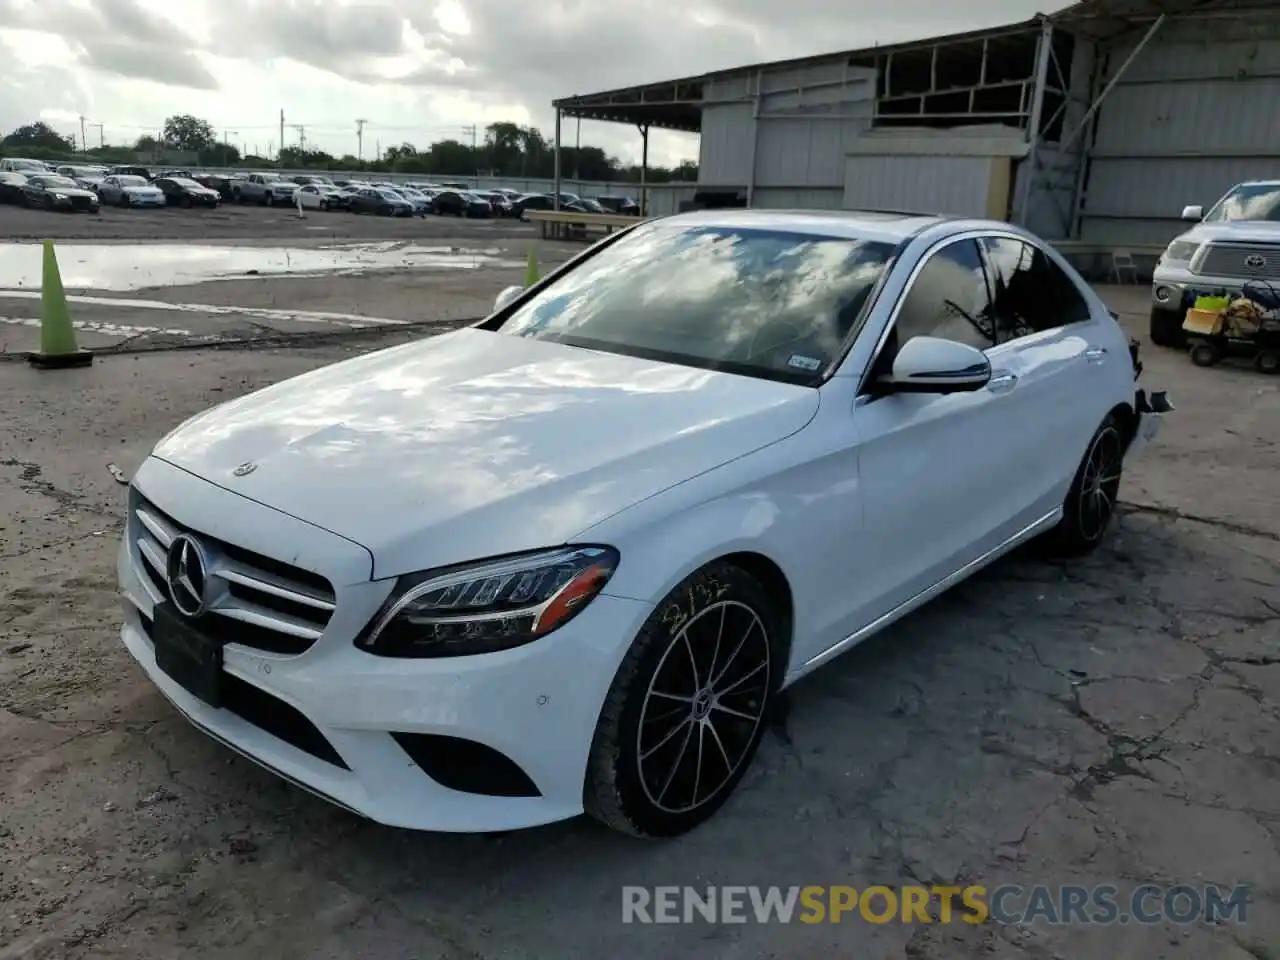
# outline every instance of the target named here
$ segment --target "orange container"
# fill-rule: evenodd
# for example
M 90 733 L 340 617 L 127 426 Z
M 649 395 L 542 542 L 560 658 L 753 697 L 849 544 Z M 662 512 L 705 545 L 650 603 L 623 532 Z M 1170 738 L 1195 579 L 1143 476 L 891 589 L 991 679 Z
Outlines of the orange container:
M 1205 336 L 1215 336 L 1221 334 L 1223 329 L 1223 319 L 1221 310 L 1208 310 L 1197 308 L 1191 308 L 1186 313 L 1183 324 L 1183 329 L 1190 333 Z

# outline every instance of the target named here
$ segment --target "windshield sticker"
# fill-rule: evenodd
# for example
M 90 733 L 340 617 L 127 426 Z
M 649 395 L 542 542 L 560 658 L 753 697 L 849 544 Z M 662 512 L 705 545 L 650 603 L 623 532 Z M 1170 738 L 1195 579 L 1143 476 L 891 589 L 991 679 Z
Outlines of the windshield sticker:
M 799 354 L 795 354 L 790 357 L 787 364 L 792 367 L 810 372 L 817 371 L 821 366 L 821 361 L 815 358 Z

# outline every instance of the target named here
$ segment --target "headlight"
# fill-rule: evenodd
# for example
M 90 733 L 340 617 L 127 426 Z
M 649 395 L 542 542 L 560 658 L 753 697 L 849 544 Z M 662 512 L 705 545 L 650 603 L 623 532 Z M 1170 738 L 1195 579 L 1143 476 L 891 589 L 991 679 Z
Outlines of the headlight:
M 1199 244 L 1195 242 L 1183 241 L 1173 241 L 1161 257 L 1161 261 L 1172 261 L 1183 262 L 1190 261 L 1195 255 L 1199 248 Z
M 54 196 L 55 201 L 65 201 L 69 198 L 64 194 L 55 193 Z
M 390 597 L 355 643 L 372 654 L 415 658 L 465 656 L 509 649 L 541 638 L 569 621 L 601 591 L 615 571 L 619 559 L 616 550 L 601 546 L 576 546 L 524 554 L 402 576 Z

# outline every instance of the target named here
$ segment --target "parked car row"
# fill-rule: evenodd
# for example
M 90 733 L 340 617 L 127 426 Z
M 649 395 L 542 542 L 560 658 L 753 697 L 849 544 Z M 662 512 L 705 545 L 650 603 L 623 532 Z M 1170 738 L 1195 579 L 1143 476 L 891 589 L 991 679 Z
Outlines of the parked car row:
M 513 218 L 525 220 L 527 211 L 556 209 L 556 194 L 525 193 L 509 188 L 483 190 L 458 182 L 437 183 L 421 181 L 398 183 L 308 175 L 283 176 L 273 171 L 226 175 L 179 169 L 154 170 L 144 166 L 61 165 L 54 168 L 44 162 L 19 158 L 0 159 L 0 201 L 59 209 L 98 210 L 104 204 L 122 207 L 216 207 L 222 202 L 245 204 L 301 206 L 305 209 L 346 211 L 391 216 L 454 216 L 466 218 Z M 583 213 L 639 215 L 640 207 L 632 198 L 617 196 L 585 197 L 562 191 L 558 196 L 560 210 Z

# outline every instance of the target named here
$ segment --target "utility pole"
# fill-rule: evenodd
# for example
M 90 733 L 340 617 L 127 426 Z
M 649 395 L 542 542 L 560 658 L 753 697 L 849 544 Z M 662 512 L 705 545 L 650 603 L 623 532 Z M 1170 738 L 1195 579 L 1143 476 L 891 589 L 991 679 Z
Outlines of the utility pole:
M 580 161 L 581 139 L 581 116 L 576 117 L 576 133 L 574 163 L 574 180 L 580 181 Z M 578 182 L 578 189 L 581 189 L 581 183 Z
M 477 140 L 478 134 L 477 125 L 472 125 L 461 127 L 462 132 L 464 136 L 468 135 L 471 137 L 473 172 L 478 173 L 479 169 L 479 164 L 477 154 Z
M 283 166 L 284 135 L 285 121 L 285 115 L 282 108 L 279 115 L 280 137 L 279 141 L 280 147 L 278 155 L 278 165 Z
M 305 130 L 305 125 L 296 124 L 291 126 L 298 133 L 299 139 L 299 150 L 305 152 L 306 145 Z
M 226 166 L 229 161 L 229 135 L 239 135 L 239 131 L 231 131 L 224 128 L 223 133 L 223 165 Z
M 362 165 L 363 159 L 363 133 L 368 121 L 364 119 L 356 119 L 357 131 L 357 139 L 358 143 L 357 158 Z
M 81 150 L 82 153 L 87 152 L 86 129 L 86 119 L 83 115 L 79 116 L 80 128 Z

